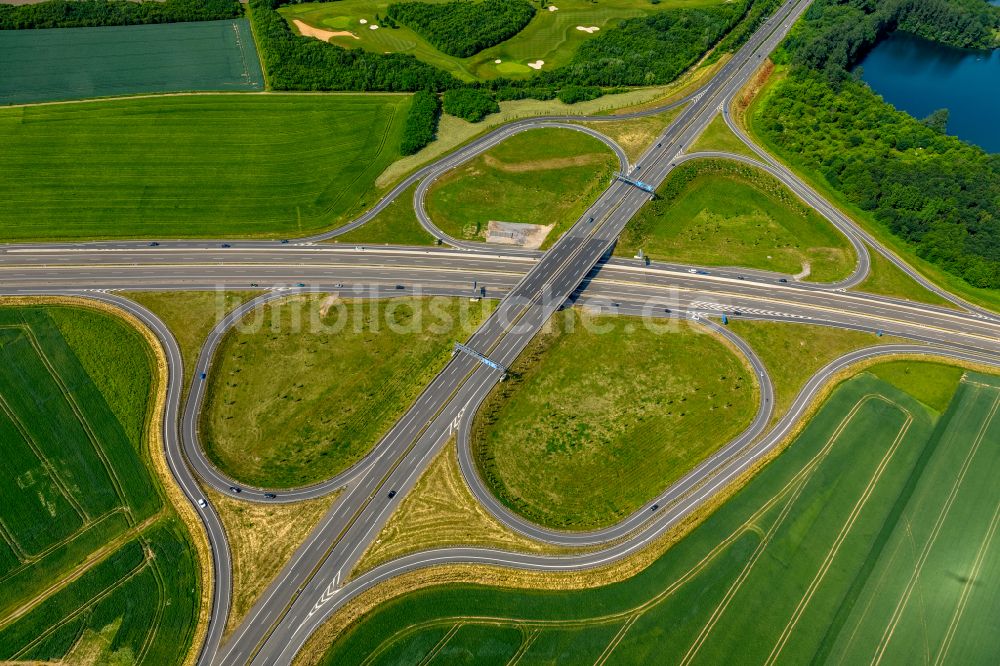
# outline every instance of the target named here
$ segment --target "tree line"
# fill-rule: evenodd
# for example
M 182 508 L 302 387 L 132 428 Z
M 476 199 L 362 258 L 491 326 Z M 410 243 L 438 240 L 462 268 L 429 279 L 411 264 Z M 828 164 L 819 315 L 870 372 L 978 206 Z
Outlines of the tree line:
M 887 4 L 897 11 L 909 2 L 854 0 L 817 0 L 776 58 L 793 63 L 788 78 L 778 83 L 759 109 L 758 125 L 765 137 L 783 153 L 821 175 L 853 203 L 868 212 L 891 232 L 911 245 L 918 256 L 980 288 L 1000 288 L 1000 154 L 991 155 L 976 146 L 944 134 L 948 115 L 939 111 L 923 122 L 895 109 L 845 69 L 893 25 L 918 34 L 939 34 L 948 41 L 955 41 L 947 26 L 959 26 L 971 15 L 988 22 L 1000 18 L 1000 12 L 969 12 L 986 3 L 966 0 L 922 0 L 927 6 L 910 14 L 886 17 Z M 972 30 L 958 41 L 979 40 L 980 31 Z
M 407 2 L 390 4 L 387 10 L 387 17 L 412 29 L 441 51 L 452 56 L 465 58 L 513 37 L 529 23 L 535 14 L 535 7 L 525 0 L 485 0 L 481 2 L 460 0 L 441 4 L 432 4 L 421 2 Z
M 243 13 L 239 0 L 172 0 L 136 2 L 124 0 L 51 0 L 37 4 L 19 5 L 0 5 L 0 30 L 111 26 L 216 20 L 241 17 Z

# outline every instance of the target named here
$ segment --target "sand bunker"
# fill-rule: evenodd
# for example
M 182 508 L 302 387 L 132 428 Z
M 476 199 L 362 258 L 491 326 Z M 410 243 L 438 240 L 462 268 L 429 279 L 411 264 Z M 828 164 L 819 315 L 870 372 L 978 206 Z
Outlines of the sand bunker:
M 554 6 L 555 5 L 551 5 L 547 7 L 549 12 L 554 12 L 558 10 L 558 7 Z
M 372 24 L 374 25 L 370 25 L 369 28 L 371 30 L 376 30 L 380 28 L 378 27 L 380 26 Z
M 577 30 L 586 32 L 591 34 L 595 32 L 599 31 L 600 28 L 596 26 L 585 27 L 583 26 L 576 26 Z
M 544 60 L 538 60 L 532 63 L 527 63 L 527 66 L 536 70 L 540 70 L 544 64 Z
M 501 64 L 502 60 L 501 59 L 497 59 L 493 62 L 496 64 Z
M 364 25 L 368 23 L 368 20 L 366 19 L 360 19 L 359 22 L 362 25 Z
M 293 22 L 301 35 L 314 38 L 328 42 L 332 37 L 348 36 L 358 40 L 360 38 L 351 32 L 347 31 L 329 31 L 316 28 L 304 23 L 297 19 Z

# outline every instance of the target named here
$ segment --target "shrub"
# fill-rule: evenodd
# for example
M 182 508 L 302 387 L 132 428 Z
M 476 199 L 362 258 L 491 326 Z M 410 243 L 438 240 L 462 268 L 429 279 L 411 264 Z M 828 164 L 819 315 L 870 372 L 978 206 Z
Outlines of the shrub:
M 15 6 L 0 4 L 0 30 L 78 27 L 111 26 L 215 20 L 240 17 L 243 13 L 238 0 L 164 0 L 160 2 L 128 2 L 120 0 L 51 0 L 37 4 Z
M 602 92 L 600 88 L 596 86 L 583 86 L 569 85 L 562 88 L 558 94 L 558 99 L 567 104 L 574 104 L 583 101 L 591 100 L 601 96 Z

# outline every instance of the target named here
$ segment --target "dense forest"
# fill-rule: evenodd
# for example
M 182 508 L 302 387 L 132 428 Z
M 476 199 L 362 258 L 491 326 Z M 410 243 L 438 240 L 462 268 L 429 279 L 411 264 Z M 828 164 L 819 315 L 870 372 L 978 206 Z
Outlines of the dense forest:
M 900 238 L 911 244 L 918 255 L 977 287 L 1000 288 L 1000 155 L 990 155 L 977 147 L 941 133 L 947 116 L 939 112 L 923 122 L 896 110 L 845 69 L 886 30 L 897 26 L 922 35 L 936 34 L 955 44 L 980 39 L 1000 13 L 971 11 L 987 5 L 981 0 L 920 0 L 924 8 L 905 14 L 893 14 L 888 24 L 884 12 L 910 6 L 907 1 L 817 0 L 778 56 L 794 64 L 787 79 L 777 84 L 761 106 L 757 126 L 777 150 L 825 177 L 829 183 Z M 979 18 L 961 38 L 952 32 L 971 16 Z
M 423 89 L 414 94 L 404 127 L 400 150 L 403 155 L 410 155 L 417 152 L 435 139 L 441 111 L 441 102 L 437 95 Z
M 238 0 L 172 0 L 135 2 L 123 0 L 50 0 L 44 3 L 17 6 L 0 4 L 0 30 L 78 27 L 111 26 L 216 20 L 240 17 L 244 14 Z
M 601 33 L 595 38 L 583 43 L 566 66 L 541 75 L 536 83 L 593 86 L 637 86 L 662 84 L 673 80 L 682 72 L 693 64 L 731 29 L 743 16 L 750 3 L 746 0 L 713 7 L 685 9 L 668 9 L 646 16 L 623 21 L 615 28 Z
M 443 108 L 446 113 L 466 120 L 470 122 L 480 122 L 487 114 L 499 112 L 499 105 L 490 95 L 487 91 L 473 88 L 459 88 L 446 91 L 443 97 Z
M 1000 7 L 992 7 L 984 0 L 817 0 L 806 13 L 805 19 L 798 24 L 786 43 L 786 48 L 793 56 L 794 62 L 814 69 L 830 69 L 833 76 L 855 64 L 880 38 L 897 29 L 962 48 L 991 48 L 997 45 L 997 31 L 1000 27 Z
M 459 0 L 442 4 L 430 4 L 422 2 L 407 2 L 390 4 L 386 12 L 389 18 L 412 29 L 441 51 L 452 56 L 464 58 L 511 38 L 527 26 L 535 14 L 535 7 L 525 0 L 484 0 L 480 2 Z
M 258 47 L 270 87 L 279 90 L 416 91 L 425 89 L 436 91 L 462 86 L 460 82 L 449 74 L 405 54 L 378 54 L 359 49 L 346 49 L 314 39 L 295 35 L 286 20 L 275 9 L 289 0 L 249 0 L 248 5 Z

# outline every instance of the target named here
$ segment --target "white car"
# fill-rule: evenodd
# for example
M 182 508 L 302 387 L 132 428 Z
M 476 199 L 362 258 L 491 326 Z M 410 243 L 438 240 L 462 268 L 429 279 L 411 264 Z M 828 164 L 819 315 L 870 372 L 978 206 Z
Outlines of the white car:
M 688 269 L 687 272 L 691 274 L 696 274 L 697 270 L 695 269 Z
M 198 506 L 204 509 L 207 505 L 205 499 L 199 498 L 197 501 Z

